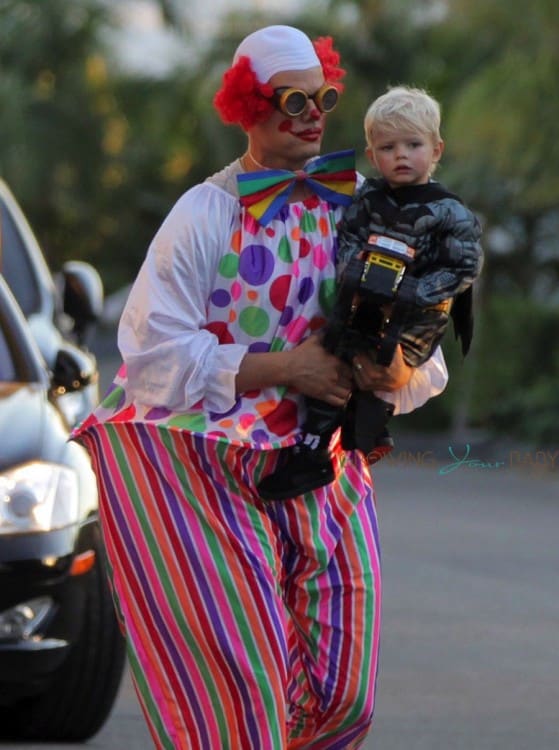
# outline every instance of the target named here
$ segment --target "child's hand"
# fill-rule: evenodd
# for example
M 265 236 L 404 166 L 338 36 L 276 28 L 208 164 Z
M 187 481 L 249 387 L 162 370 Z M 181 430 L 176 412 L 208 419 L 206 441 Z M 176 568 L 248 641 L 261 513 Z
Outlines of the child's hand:
M 405 386 L 410 380 L 413 370 L 404 360 L 401 346 L 397 345 L 391 364 L 387 367 L 378 364 L 369 356 L 365 353 L 360 353 L 353 358 L 353 374 L 354 382 L 360 390 L 371 391 L 379 390 L 386 391 L 395 391 Z

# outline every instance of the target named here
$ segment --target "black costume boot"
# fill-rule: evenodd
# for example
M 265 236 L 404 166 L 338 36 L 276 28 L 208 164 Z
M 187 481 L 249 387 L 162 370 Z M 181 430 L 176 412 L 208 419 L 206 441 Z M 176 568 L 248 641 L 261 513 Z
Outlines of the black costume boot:
M 288 458 L 273 473 L 263 478 L 258 485 L 259 494 L 265 500 L 286 500 L 329 484 L 336 478 L 329 452 L 327 447 L 312 448 L 304 444 L 285 449 Z
M 387 429 L 385 429 L 377 438 L 373 447 L 366 455 L 366 460 L 369 466 L 376 463 L 383 458 L 394 449 L 394 441 Z
M 363 452 L 369 464 L 375 463 L 394 449 L 394 442 L 387 429 L 387 425 L 394 411 L 394 405 L 369 392 L 357 391 L 352 396 L 346 408 L 342 425 L 342 449 L 347 450 L 357 449 Z

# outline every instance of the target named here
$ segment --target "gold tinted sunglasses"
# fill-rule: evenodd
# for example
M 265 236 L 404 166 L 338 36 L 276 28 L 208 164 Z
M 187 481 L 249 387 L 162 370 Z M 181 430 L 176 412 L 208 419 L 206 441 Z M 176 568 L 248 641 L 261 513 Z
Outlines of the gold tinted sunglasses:
M 274 90 L 274 104 L 281 112 L 290 117 L 296 117 L 302 114 L 305 110 L 309 99 L 313 100 L 317 108 L 323 113 L 328 113 L 334 110 L 338 103 L 339 93 L 336 87 L 330 84 L 325 83 L 318 91 L 311 95 L 300 89 L 289 87 L 279 87 Z

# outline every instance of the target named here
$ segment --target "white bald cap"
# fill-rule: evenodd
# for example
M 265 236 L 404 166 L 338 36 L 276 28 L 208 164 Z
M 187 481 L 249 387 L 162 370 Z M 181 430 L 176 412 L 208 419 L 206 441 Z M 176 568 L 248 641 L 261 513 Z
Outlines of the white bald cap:
M 281 25 L 274 25 L 253 32 L 241 42 L 234 55 L 233 64 L 242 56 L 247 56 L 250 60 L 252 69 L 260 83 L 267 83 L 274 74 L 285 71 L 301 71 L 320 66 L 321 64 L 310 38 L 301 31 L 293 27 Z

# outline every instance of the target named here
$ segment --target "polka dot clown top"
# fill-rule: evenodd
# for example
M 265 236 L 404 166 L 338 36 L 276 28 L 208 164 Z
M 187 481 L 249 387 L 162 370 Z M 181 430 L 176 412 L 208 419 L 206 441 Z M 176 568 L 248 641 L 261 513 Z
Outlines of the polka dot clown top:
M 100 422 L 129 421 L 151 422 L 221 440 L 267 450 L 295 443 L 303 420 L 303 398 L 289 388 L 279 386 L 235 395 L 235 378 L 245 353 L 289 350 L 323 326 L 335 294 L 336 225 L 342 210 L 317 197 L 289 204 L 265 227 L 260 226 L 239 203 L 235 180 L 242 167 L 238 161 L 181 196 L 156 234 L 131 291 L 120 322 L 118 344 L 124 362 L 100 406 L 81 427 L 80 431 Z M 432 395 L 432 383 L 426 389 Z

